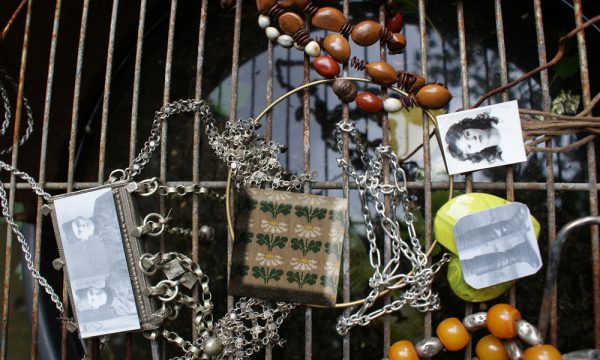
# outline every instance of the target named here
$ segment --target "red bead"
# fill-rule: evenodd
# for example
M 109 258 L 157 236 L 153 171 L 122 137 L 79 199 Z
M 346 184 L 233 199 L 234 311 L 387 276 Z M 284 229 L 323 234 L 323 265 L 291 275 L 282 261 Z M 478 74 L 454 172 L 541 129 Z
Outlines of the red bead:
M 321 76 L 330 78 L 338 75 L 340 71 L 340 68 L 337 62 L 328 56 L 317 56 L 313 61 L 312 66 Z
M 404 22 L 403 17 L 400 12 L 398 12 L 392 16 L 390 16 L 386 17 L 386 27 L 389 31 L 394 32 L 398 32 L 402 30 Z
M 359 108 L 370 113 L 376 113 L 382 110 L 383 106 L 382 100 L 377 96 L 372 93 L 367 91 L 363 91 L 358 94 L 355 100 L 356 103 Z

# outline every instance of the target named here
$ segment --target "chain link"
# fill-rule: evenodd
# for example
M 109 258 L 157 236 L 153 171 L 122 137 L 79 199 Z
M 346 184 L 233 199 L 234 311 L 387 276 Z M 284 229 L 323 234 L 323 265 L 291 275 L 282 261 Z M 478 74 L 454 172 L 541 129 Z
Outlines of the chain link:
M 374 149 L 373 157 L 369 154 L 354 124 L 341 122 L 335 125 L 338 151 L 343 154 L 343 140 L 342 133 L 347 133 L 353 141 L 358 155 L 365 168 L 364 173 L 359 173 L 349 162 L 342 158 L 337 159 L 339 165 L 358 185 L 362 216 L 365 223 L 366 235 L 369 246 L 369 262 L 374 271 L 368 283 L 372 289 L 362 304 L 353 314 L 345 313 L 339 318 L 336 327 L 339 334 L 344 335 L 355 325 L 363 326 L 369 324 L 373 319 L 398 310 L 406 304 L 421 311 L 432 311 L 440 308 L 439 296 L 431 290 L 431 284 L 435 275 L 443 265 L 449 261 L 449 256 L 444 255 L 437 263 L 428 266 L 428 259 L 420 244 L 414 225 L 414 216 L 411 211 L 406 182 L 406 176 L 395 154 L 390 147 L 381 145 Z M 373 224 L 374 216 L 378 219 L 381 228 L 391 243 L 392 259 L 382 266 L 381 257 Z M 403 288 L 400 298 L 378 309 L 368 312 L 384 289 L 398 289 Z M 402 239 L 396 213 L 397 203 L 401 206 L 410 242 L 408 243 Z M 399 273 L 401 258 L 407 259 L 412 266 L 409 275 Z M 384 176 L 384 160 L 388 160 L 391 179 L 391 183 L 386 182 Z M 385 196 L 390 197 L 390 211 L 386 211 L 384 200 Z
M 2 104 L 4 108 L 4 120 L 0 128 L 0 135 L 4 135 L 8 129 L 10 125 L 12 114 L 8 93 L 1 80 L 0 82 L 0 96 L 2 99 Z M 27 118 L 27 127 L 23 135 L 18 142 L 19 146 L 23 145 L 29 138 L 33 130 L 34 123 L 32 110 L 28 100 L 24 95 L 23 97 L 23 104 Z M 0 68 L 0 73 L 11 85 L 16 91 L 17 85 L 13 78 L 3 69 Z M 0 155 L 8 153 L 12 151 L 12 145 L 7 148 L 0 151 Z

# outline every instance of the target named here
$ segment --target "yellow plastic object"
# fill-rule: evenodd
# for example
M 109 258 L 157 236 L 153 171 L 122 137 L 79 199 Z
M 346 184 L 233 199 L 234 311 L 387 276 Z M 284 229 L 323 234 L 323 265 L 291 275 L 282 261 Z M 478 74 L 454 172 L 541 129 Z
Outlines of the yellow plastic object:
M 452 229 L 459 219 L 467 215 L 484 210 L 511 203 L 507 200 L 496 196 L 483 193 L 469 193 L 455 197 L 442 206 L 437 213 L 434 222 L 434 229 L 437 241 L 455 255 L 458 255 L 455 241 Z M 532 215 L 531 217 L 536 237 L 539 237 L 540 226 L 537 220 Z
M 476 289 L 467 284 L 464 279 L 459 258 L 454 255 L 448 265 L 447 274 L 447 280 L 452 290 L 457 296 L 463 300 L 471 302 L 484 302 L 495 298 L 501 295 L 512 287 L 515 281 L 511 281 L 491 286 L 481 289 Z

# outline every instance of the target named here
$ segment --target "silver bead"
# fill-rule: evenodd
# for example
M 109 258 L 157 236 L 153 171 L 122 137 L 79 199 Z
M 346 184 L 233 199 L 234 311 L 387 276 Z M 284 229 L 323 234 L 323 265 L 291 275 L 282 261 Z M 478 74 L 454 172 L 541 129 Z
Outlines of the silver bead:
M 315 41 L 311 41 L 305 46 L 304 51 L 308 56 L 313 57 L 318 57 L 320 54 L 321 50 L 319 44 Z
M 443 345 L 439 339 L 435 337 L 430 337 L 420 341 L 415 344 L 415 348 L 417 355 L 421 358 L 425 358 L 432 357 L 439 353 L 443 349 Z
M 516 339 L 510 339 L 504 342 L 504 346 L 507 352 L 507 354 L 510 360 L 523 360 L 524 356 L 524 354 L 523 350 Z
M 394 113 L 398 111 L 402 108 L 402 104 L 401 101 L 395 98 L 387 98 L 383 103 L 384 110 L 389 113 Z
M 262 14 L 258 16 L 258 23 L 259 27 L 263 29 L 267 28 L 270 24 L 270 20 L 269 16 Z
M 275 41 L 280 35 L 280 33 L 278 29 L 274 27 L 268 27 L 265 29 L 265 33 L 267 37 L 270 41 Z
M 486 327 L 487 313 L 485 312 L 479 312 L 466 316 L 463 320 L 463 324 L 468 331 L 473 332 L 482 329 Z
M 543 338 L 541 334 L 536 327 L 535 327 L 530 323 L 524 320 L 518 320 L 516 324 L 517 334 L 520 339 L 527 344 L 531 346 L 534 346 L 543 344 Z
M 215 231 L 213 227 L 206 225 L 204 225 L 200 227 L 199 231 L 201 236 L 203 240 L 207 241 L 211 241 L 214 239 L 214 235 Z
M 291 36 L 287 35 L 281 35 L 277 37 L 277 40 L 278 44 L 285 48 L 291 48 L 293 45 L 293 39 Z
M 223 349 L 223 345 L 220 339 L 219 339 L 215 337 L 208 337 L 205 341 L 203 350 L 204 354 L 208 355 L 209 356 L 216 356 L 216 355 L 220 354 Z

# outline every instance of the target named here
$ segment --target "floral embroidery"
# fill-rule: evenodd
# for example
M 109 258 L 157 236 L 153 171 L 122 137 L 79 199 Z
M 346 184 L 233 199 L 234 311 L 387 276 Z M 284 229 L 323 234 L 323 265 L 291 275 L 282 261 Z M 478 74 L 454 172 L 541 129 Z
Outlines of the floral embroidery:
M 270 252 L 276 247 L 283 249 L 288 241 L 288 238 L 284 236 L 276 236 L 272 234 L 257 234 L 257 244 L 267 247 L 268 251 Z
M 276 202 L 264 201 L 260 201 L 260 210 L 265 213 L 270 213 L 274 219 L 280 214 L 287 215 L 290 213 L 292 206 L 291 204 L 280 204 Z
M 312 224 L 301 225 L 303 224 L 297 224 L 295 228 L 295 232 L 301 237 L 310 238 L 315 238 L 321 236 L 322 231 L 320 227 L 311 225 Z
M 326 216 L 327 213 L 327 209 L 321 208 L 313 208 L 312 206 L 308 207 L 307 206 L 295 205 L 295 212 L 296 216 L 306 218 L 308 223 L 311 223 L 315 219 L 323 220 Z
M 331 242 L 342 242 L 343 240 L 344 232 L 342 228 L 338 227 L 334 227 L 332 226 L 329 232 L 329 238 Z
M 329 261 L 327 261 L 324 267 L 324 271 L 329 275 L 336 274 L 339 272 L 340 264 L 340 262 L 338 261 L 333 261 L 335 262 Z
M 291 246 L 293 250 L 301 250 L 303 255 L 303 256 L 307 256 L 308 252 L 312 252 L 317 253 L 321 250 L 322 245 L 322 241 L 308 240 L 297 238 L 292 238 L 291 242 Z
M 264 284 L 266 284 L 272 280 L 278 281 L 283 273 L 283 270 L 277 269 L 271 269 L 268 267 L 263 267 L 254 266 L 252 269 L 252 276 L 258 279 L 263 279 Z
M 295 257 L 291 259 L 290 264 L 294 269 L 294 270 L 305 271 L 313 270 L 317 268 L 317 261 L 315 260 L 309 259 L 305 257 L 299 259 Z
M 303 271 L 299 272 L 288 271 L 286 274 L 287 276 L 287 281 L 290 283 L 297 283 L 299 288 L 301 288 L 306 284 L 312 285 L 316 284 L 316 281 L 318 277 L 318 275 L 313 273 L 304 273 Z
M 267 232 L 280 234 L 281 233 L 286 232 L 288 228 L 287 224 L 281 221 L 273 220 L 267 221 L 269 220 L 261 220 L 261 224 L 260 225 L 262 230 Z
M 281 265 L 283 264 L 283 259 L 280 255 L 275 255 L 271 252 L 263 253 L 259 252 L 258 254 L 257 252 L 256 260 L 260 265 L 265 266 L 269 266 L 269 267 Z
M 309 205 L 313 205 L 313 206 L 325 204 L 328 200 L 328 198 L 323 196 L 319 196 L 308 194 L 300 194 L 299 197 L 303 203 L 305 203 Z
M 266 189 L 264 190 L 263 191 L 264 195 L 270 200 L 279 201 L 286 201 L 292 197 L 291 193 L 284 191 L 278 191 L 270 189 Z

